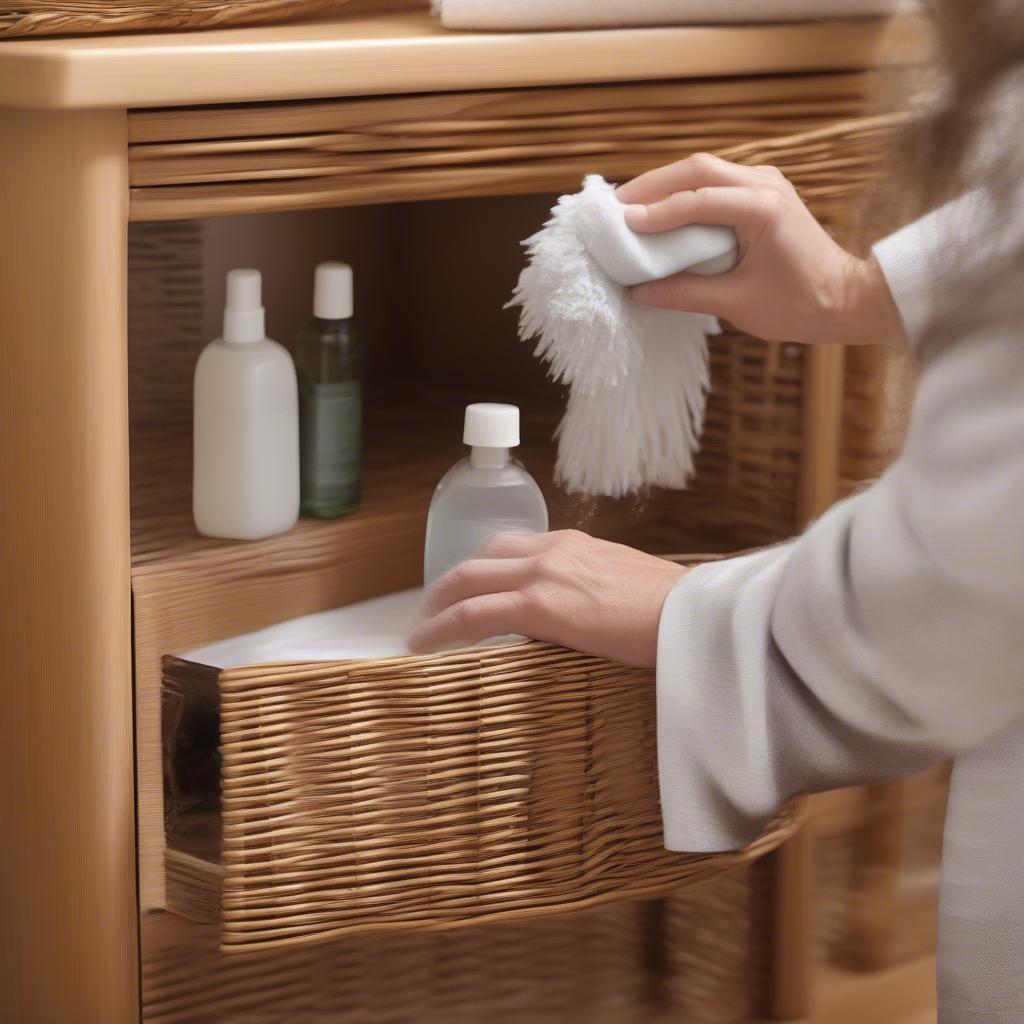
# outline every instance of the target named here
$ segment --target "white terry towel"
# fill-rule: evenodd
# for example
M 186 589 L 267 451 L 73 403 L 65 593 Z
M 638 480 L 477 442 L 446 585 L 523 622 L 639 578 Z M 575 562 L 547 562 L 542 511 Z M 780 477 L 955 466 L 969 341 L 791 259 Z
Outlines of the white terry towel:
M 223 669 L 266 662 L 281 662 L 381 658 L 409 654 L 406 639 L 421 616 L 423 592 L 418 588 L 391 594 L 335 609 L 281 622 L 250 633 L 219 641 L 181 654 L 181 658 Z
M 683 488 L 691 475 L 703 417 L 708 378 L 706 337 L 719 332 L 717 320 L 709 316 L 654 309 L 629 301 L 624 287 L 680 272 L 717 273 L 730 269 L 738 255 L 736 237 L 731 228 L 694 225 L 655 235 L 637 235 L 625 224 L 625 206 L 618 201 L 613 187 L 596 174 L 586 178 L 581 192 L 560 198 L 543 229 L 524 242 L 529 258 L 509 305 L 521 305 L 519 332 L 522 339 L 537 338 L 536 355 L 548 362 L 550 376 L 570 386 L 566 413 L 557 431 L 556 480 L 571 492 L 619 497 L 653 486 Z
M 591 28 L 660 25 L 779 22 L 883 15 L 909 5 L 908 0 L 433 0 L 433 6 L 445 27 L 454 29 L 513 30 Z

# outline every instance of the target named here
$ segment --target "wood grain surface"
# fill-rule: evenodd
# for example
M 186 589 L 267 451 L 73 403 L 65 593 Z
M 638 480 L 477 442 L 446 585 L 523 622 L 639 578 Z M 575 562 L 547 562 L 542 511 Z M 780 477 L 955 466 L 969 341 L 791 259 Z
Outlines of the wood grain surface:
M 128 499 L 128 439 L 125 299 L 126 243 L 126 122 L 123 112 L 33 115 L 0 110 L 0 231 L 6 254 L 0 286 L 4 372 L 0 377 L 0 531 L 5 588 L 0 633 L 4 650 L 4 740 L 0 745 L 0 789 L 5 818 L 5 839 L 0 845 L 0 961 L 3 965 L 0 1016 L 12 1022 L 126 1024 L 137 1017 L 137 934 Z
M 0 104 L 30 108 L 154 107 L 232 102 L 245 103 L 294 99 L 630 81 L 847 70 L 920 61 L 927 57 L 930 45 L 921 20 L 914 17 L 775 24 L 542 32 L 456 32 L 445 30 L 427 11 L 370 13 L 288 25 L 186 32 L 8 40 L 0 51 Z

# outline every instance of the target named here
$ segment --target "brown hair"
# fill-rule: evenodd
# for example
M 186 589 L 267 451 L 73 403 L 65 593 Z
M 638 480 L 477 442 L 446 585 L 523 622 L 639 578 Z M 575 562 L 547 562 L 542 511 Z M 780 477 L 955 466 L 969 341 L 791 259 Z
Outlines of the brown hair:
M 903 137 L 898 161 L 906 170 L 907 187 L 898 190 L 898 222 L 909 221 L 971 187 L 985 186 L 995 203 L 996 213 L 993 224 L 979 226 L 993 232 L 998 224 L 1013 230 L 1024 218 L 1010 213 L 1010 207 L 1024 202 L 1022 136 L 1024 132 L 1024 0 L 930 0 L 937 52 L 937 74 L 929 77 L 922 114 Z M 951 252 L 949 265 L 940 269 L 936 289 L 936 317 L 928 336 L 926 350 L 946 343 L 988 323 L 1013 319 L 1019 323 L 1024 312 L 1024 290 L 1019 279 L 1024 270 L 1024 233 L 1018 232 L 998 246 L 999 263 L 985 262 L 983 252 L 996 253 L 991 241 L 970 254 L 970 273 L 965 274 L 963 252 Z M 943 288 L 947 275 L 959 282 L 957 288 Z
M 983 134 L 1002 145 L 991 146 L 992 159 L 983 160 L 983 174 L 991 176 L 990 185 L 1012 185 L 1021 167 L 1016 151 L 1017 132 L 1023 119 L 1013 120 L 1014 105 L 1000 103 L 1024 75 L 1024 2 L 1020 0 L 931 0 L 938 61 L 944 76 L 934 84 L 935 97 L 906 140 L 909 166 L 920 206 L 928 209 L 963 189 L 966 165 L 981 156 Z M 1010 119 L 999 123 L 1002 116 Z

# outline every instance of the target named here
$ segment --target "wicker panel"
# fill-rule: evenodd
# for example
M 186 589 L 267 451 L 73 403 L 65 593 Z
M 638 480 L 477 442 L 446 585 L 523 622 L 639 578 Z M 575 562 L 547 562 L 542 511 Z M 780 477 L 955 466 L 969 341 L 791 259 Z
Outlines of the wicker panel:
M 0 38 L 54 35 L 78 35 L 101 32 L 131 32 L 176 29 L 199 29 L 287 22 L 341 11 L 344 15 L 426 7 L 429 0 L 130 0 L 126 3 L 118 0 L 26 0 L 15 5 L 0 1 Z
M 859 866 L 861 855 L 859 845 L 848 830 L 834 833 L 816 835 L 813 843 L 814 943 L 817 958 L 824 961 L 840 962 L 844 959 L 841 954 L 843 947 L 849 943 L 851 932 L 851 906 L 858 893 Z
M 903 350 L 856 346 L 845 354 L 843 437 L 840 486 L 842 494 L 849 494 L 865 481 L 876 479 L 898 455 L 909 416 L 916 380 L 916 374 L 911 354 Z
M 801 345 L 769 344 L 729 329 L 710 344 L 711 387 L 693 482 L 685 491 L 667 493 L 656 513 L 683 524 L 708 547 L 728 551 L 740 547 L 771 543 L 791 535 L 798 525 L 797 499 L 802 447 L 801 399 L 805 352 Z
M 628 1024 L 649 1019 L 644 1009 L 648 985 L 645 960 L 647 904 L 628 902 L 594 910 L 531 921 L 505 923 L 449 933 L 413 933 L 342 940 L 326 945 L 230 956 L 218 953 L 216 928 L 188 923 L 170 914 L 149 914 L 143 918 L 143 940 L 147 953 L 142 978 L 145 1024 L 339 1024 L 479 1024 L 483 1020 L 504 1024 Z
M 825 800 L 813 813 L 816 929 L 815 940 L 819 957 L 856 970 L 875 970 L 935 951 L 939 879 L 949 768 L 945 764 L 907 780 L 849 792 L 845 801 Z
M 192 370 L 201 349 L 209 339 L 203 338 L 203 308 L 204 286 L 202 270 L 203 243 L 202 228 L 199 222 L 186 221 L 157 225 L 133 225 L 129 233 L 128 315 L 130 383 L 129 394 L 129 415 L 131 436 L 165 436 L 172 431 L 186 432 L 190 429 L 192 398 Z M 137 527 L 138 509 L 133 513 L 133 530 Z
M 663 999 L 669 1018 L 692 1024 L 739 1024 L 767 1017 L 771 948 L 769 944 L 772 900 L 772 876 L 769 863 L 761 861 L 735 869 L 664 900 L 663 943 Z
M 700 149 L 727 150 L 754 142 L 796 135 L 857 116 L 863 108 L 868 77 L 862 73 L 835 74 L 468 93 L 137 112 L 130 115 L 131 218 L 138 220 L 183 218 L 225 213 L 481 195 L 559 191 L 576 187 L 584 173 L 597 172 L 619 179 Z M 874 124 L 859 123 L 827 137 L 810 136 L 794 145 L 790 154 L 805 187 L 820 198 L 842 198 L 878 168 L 868 145 Z
M 348 0 L 184 0 L 131 0 L 127 3 L 92 0 L 24 0 L 15 6 L 0 3 L 0 37 L 39 35 L 71 35 L 98 32 L 121 32 L 181 28 L 198 28 L 280 22 L 334 11 L 345 5 Z
M 220 906 L 210 905 L 209 917 L 220 920 L 225 951 L 281 947 L 353 933 L 464 925 L 487 918 L 543 914 L 604 901 L 659 893 L 751 859 L 772 848 L 797 826 L 798 808 L 786 809 L 751 848 L 731 855 L 682 855 L 664 850 L 657 783 L 653 674 L 533 641 L 508 648 L 472 649 L 439 656 L 255 666 L 221 671 L 168 658 L 165 667 L 165 691 L 184 700 L 191 738 L 219 688 L 220 821 L 220 864 L 213 856 L 207 876 L 223 879 Z M 178 736 L 170 735 L 171 793 L 190 789 L 180 779 L 210 758 L 177 756 Z M 186 866 L 198 873 L 197 842 L 185 814 L 181 839 L 169 837 L 192 858 Z M 206 801 L 199 823 L 200 838 L 211 834 Z M 203 884 L 185 889 L 190 913 Z M 202 729 L 217 743 L 217 727 Z

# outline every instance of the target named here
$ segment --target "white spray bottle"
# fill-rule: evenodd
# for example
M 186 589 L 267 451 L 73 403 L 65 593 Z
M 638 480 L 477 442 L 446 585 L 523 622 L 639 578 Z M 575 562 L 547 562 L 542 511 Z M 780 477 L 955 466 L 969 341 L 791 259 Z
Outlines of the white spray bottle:
M 193 510 L 197 530 L 206 536 L 252 540 L 283 532 L 295 525 L 299 510 L 299 443 L 297 382 L 292 358 L 282 346 L 265 336 L 260 272 L 250 269 L 235 269 L 228 273 L 223 335 L 205 347 L 197 362 L 194 380 Z

